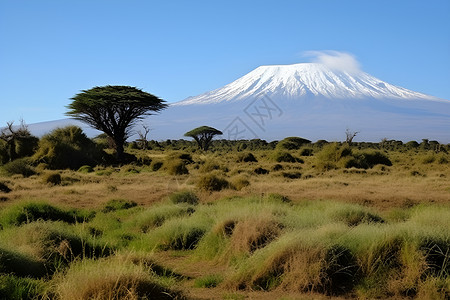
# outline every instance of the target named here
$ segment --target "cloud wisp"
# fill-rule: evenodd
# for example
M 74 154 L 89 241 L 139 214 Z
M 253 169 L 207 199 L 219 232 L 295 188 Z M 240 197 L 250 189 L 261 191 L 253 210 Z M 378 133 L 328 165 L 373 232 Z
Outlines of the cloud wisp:
M 351 73 L 357 73 L 362 72 L 360 64 L 355 57 L 355 56 L 349 53 L 336 51 L 332 50 L 327 50 L 323 51 L 307 51 L 303 52 L 303 57 L 311 57 L 313 62 L 322 64 L 333 70 L 341 71 Z

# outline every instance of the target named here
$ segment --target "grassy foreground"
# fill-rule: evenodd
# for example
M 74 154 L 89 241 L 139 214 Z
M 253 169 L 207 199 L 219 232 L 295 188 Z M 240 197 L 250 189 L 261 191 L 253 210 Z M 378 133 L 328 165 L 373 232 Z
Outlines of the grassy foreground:
M 0 297 L 7 299 L 39 298 L 58 299 L 127 299 L 244 298 L 247 293 L 254 290 L 262 298 L 266 292 L 276 291 L 287 299 L 295 299 L 302 294 L 367 298 L 410 297 L 433 299 L 444 299 L 450 295 L 450 207 L 421 205 L 408 209 L 397 209 L 383 214 L 359 205 L 325 201 L 303 202 L 295 205 L 279 194 L 246 198 L 234 197 L 203 204 L 194 203 L 191 192 L 180 192 L 168 200 L 147 209 L 125 201 L 113 201 L 100 210 L 94 211 L 68 210 L 40 202 L 23 201 L 5 206 L 0 213 L 0 286 Z

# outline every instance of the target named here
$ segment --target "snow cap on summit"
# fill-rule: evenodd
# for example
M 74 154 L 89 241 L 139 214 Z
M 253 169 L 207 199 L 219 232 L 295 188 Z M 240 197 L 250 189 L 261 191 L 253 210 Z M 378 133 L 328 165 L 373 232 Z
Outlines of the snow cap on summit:
M 326 66 L 330 69 L 334 71 L 339 71 L 346 72 L 352 74 L 356 74 L 362 72 L 360 64 L 355 57 L 355 56 L 349 53 L 336 51 L 332 50 L 327 50 L 323 51 L 307 51 L 303 52 L 303 56 L 308 57 L 313 57 L 312 62 L 321 64 Z

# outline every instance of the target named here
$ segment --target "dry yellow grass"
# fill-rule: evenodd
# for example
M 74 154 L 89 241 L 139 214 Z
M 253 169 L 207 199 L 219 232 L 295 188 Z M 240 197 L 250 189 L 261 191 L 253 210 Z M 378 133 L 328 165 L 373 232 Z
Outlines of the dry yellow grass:
M 377 167 L 368 170 L 343 169 L 320 172 L 314 168 L 315 157 L 304 157 L 305 164 L 289 163 L 282 163 L 283 170 L 272 171 L 273 166 L 277 163 L 270 160 L 270 150 L 255 154 L 260 162 L 244 163 L 237 163 L 234 154 L 223 154 L 194 155 L 194 161 L 215 161 L 223 168 L 211 171 L 230 180 L 241 177 L 249 181 L 250 185 L 240 190 L 227 189 L 217 192 L 199 192 L 200 202 L 210 202 L 224 197 L 235 196 L 250 196 L 277 193 L 287 196 L 294 202 L 305 200 L 326 199 L 356 203 L 384 209 L 409 206 L 419 203 L 447 203 L 450 199 L 450 164 L 424 164 L 420 155 L 411 153 L 392 153 L 393 167 Z M 164 170 L 153 172 L 144 169 L 138 174 L 131 173 L 129 165 L 119 169 L 108 169 L 104 176 L 93 173 L 85 174 L 67 170 L 61 172 L 62 184 L 51 187 L 43 183 L 40 174 L 25 178 L 20 176 L 0 178 L 3 182 L 7 182 L 13 191 L 2 196 L 3 203 L 23 198 L 32 199 L 45 199 L 53 203 L 88 208 L 99 208 L 107 201 L 114 198 L 123 198 L 137 203 L 141 205 L 148 206 L 163 199 L 172 192 L 182 189 L 194 189 L 198 178 L 205 174 L 202 167 L 195 164 L 187 165 L 190 174 L 177 176 L 168 175 Z M 299 172 L 303 176 L 299 179 L 288 179 L 282 176 L 283 172 Z M 271 171 L 267 175 L 258 175 L 253 172 L 258 166 Z M 165 155 L 158 152 L 149 154 L 154 158 L 163 159 Z

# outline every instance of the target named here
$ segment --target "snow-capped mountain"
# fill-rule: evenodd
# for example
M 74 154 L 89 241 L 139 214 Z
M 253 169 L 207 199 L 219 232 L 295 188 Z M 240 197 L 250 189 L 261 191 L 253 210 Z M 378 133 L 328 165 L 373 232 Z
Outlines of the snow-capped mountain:
M 259 138 L 269 140 L 278 140 L 288 136 L 300 136 L 311 140 L 324 139 L 332 141 L 340 141 L 344 139 L 346 129 L 360 132 L 355 140 L 372 141 L 377 142 L 384 138 L 407 141 L 427 138 L 450 144 L 450 101 L 437 98 L 390 84 L 361 71 L 353 72 L 332 69 L 322 64 L 311 63 L 288 65 L 261 66 L 240 78 L 221 88 L 171 104 L 169 108 L 156 115 L 150 116 L 142 121 L 151 128 L 149 139 L 159 140 L 183 138 L 184 133 L 198 126 L 207 125 L 222 130 L 224 139 L 248 139 Z M 40 135 L 46 127 L 50 129 L 61 125 L 63 120 L 45 123 L 30 125 L 30 130 L 38 129 Z M 98 132 L 91 131 L 91 135 Z M 135 130 L 140 130 L 138 125 Z
M 381 99 L 388 98 L 438 100 L 434 97 L 395 86 L 380 80 L 364 72 L 352 73 L 337 70 L 333 70 L 322 64 L 312 63 L 300 63 L 302 64 L 263 66 L 259 67 L 244 76 L 221 88 L 194 97 L 190 97 L 174 105 L 207 104 L 245 100 L 263 94 L 272 98 L 294 100 L 312 96 L 333 99 L 359 99 L 368 97 Z

